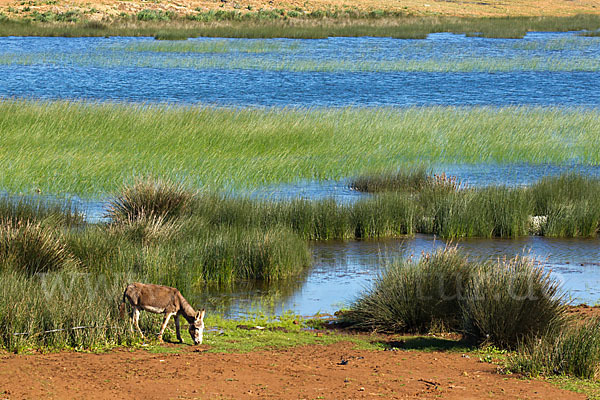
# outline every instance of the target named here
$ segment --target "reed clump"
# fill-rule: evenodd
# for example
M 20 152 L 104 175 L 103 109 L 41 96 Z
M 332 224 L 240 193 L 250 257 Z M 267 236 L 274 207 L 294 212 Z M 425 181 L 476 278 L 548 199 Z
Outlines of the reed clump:
M 584 175 L 568 173 L 557 177 L 549 177 L 543 178 L 528 189 L 534 207 L 531 215 L 547 216 L 547 220 L 541 228 L 543 235 L 557 237 L 595 237 L 598 233 L 600 221 L 600 180 Z
M 410 259 L 391 264 L 376 281 L 373 288 L 365 293 L 352 305 L 350 309 L 342 314 L 341 323 L 354 328 L 391 332 L 427 333 L 434 327 L 442 325 L 450 329 L 458 329 L 461 321 L 460 303 L 473 267 L 455 248 L 451 247 L 424 256 L 418 261 Z
M 398 192 L 406 191 L 413 192 L 419 192 L 425 189 L 434 187 L 444 189 L 451 191 L 467 187 L 455 177 L 444 174 L 432 174 L 422 167 L 417 169 L 411 169 L 394 172 L 385 171 L 378 173 L 374 173 L 362 175 L 355 178 L 348 184 L 350 188 L 357 191 L 369 193 Z
M 83 214 L 77 211 L 69 201 L 42 201 L 31 197 L 17 196 L 0 196 L 0 220 L 6 223 L 17 223 L 27 221 L 66 227 L 75 226 L 79 224 L 83 224 L 84 218 Z
M 481 342 L 486 342 L 504 348 L 515 349 L 520 342 L 529 337 L 538 337 L 550 328 L 564 326 L 566 297 L 562 291 L 559 282 L 533 260 L 522 257 L 516 257 L 509 260 L 502 260 L 495 263 L 488 263 L 473 271 L 469 279 L 461 306 L 466 334 Z
M 117 303 L 127 282 L 127 277 L 104 275 L 100 277 L 87 274 L 76 274 L 72 272 L 58 271 L 40 275 L 28 275 L 18 271 L 0 270 L 0 347 L 9 351 L 18 352 L 36 348 L 63 349 L 98 349 L 120 345 L 130 345 L 139 339 L 129 332 L 128 326 L 118 319 Z
M 163 219 L 180 217 L 185 212 L 193 201 L 195 194 L 183 185 L 184 184 L 150 177 L 145 178 L 139 178 L 131 185 L 127 185 L 122 188 L 119 195 L 109 201 L 108 210 L 105 216 L 111 219 L 114 223 L 123 222 L 130 222 L 137 219 L 154 219 L 158 218 Z
M 373 288 L 357 299 L 341 318 L 341 323 L 357 328 L 393 332 L 426 332 L 440 325 L 452 330 L 462 332 L 478 343 L 485 343 L 504 348 L 514 348 L 527 337 L 538 337 L 551 327 L 563 326 L 565 319 L 565 298 L 558 283 L 542 267 L 534 265 L 533 261 L 522 258 L 492 262 L 473 262 L 454 248 L 447 248 L 431 254 L 425 254 L 417 261 L 411 259 L 390 265 L 376 281 Z
M 60 233 L 34 222 L 21 222 L 1 221 L 0 226 L 0 269 L 18 269 L 31 275 L 41 273 L 71 268 L 75 265 L 76 261 L 67 247 Z

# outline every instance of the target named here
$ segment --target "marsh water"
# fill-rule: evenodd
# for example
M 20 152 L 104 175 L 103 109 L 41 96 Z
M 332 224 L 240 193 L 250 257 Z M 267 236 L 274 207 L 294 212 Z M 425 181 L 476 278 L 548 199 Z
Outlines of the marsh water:
M 565 105 L 597 107 L 600 103 L 600 37 L 583 37 L 573 33 L 530 33 L 523 39 L 491 39 L 439 33 L 422 40 L 362 37 L 301 40 L 283 39 L 224 39 L 198 38 L 180 42 L 165 42 L 147 38 L 66 38 L 10 37 L 0 38 L 0 97 L 47 99 L 83 99 L 96 101 L 159 102 L 237 106 L 298 106 L 302 107 L 460 105 Z
M 600 106 L 600 37 L 581 37 L 574 33 L 530 33 L 523 39 L 489 39 L 443 33 L 430 35 L 426 40 L 405 40 L 386 38 L 334 38 L 314 40 L 270 39 L 266 40 L 216 39 L 201 38 L 178 42 L 161 42 L 148 38 L 0 38 L 0 98 L 57 99 L 148 103 L 199 104 L 240 107 L 267 106 L 301 107 L 392 106 L 451 105 L 455 106 L 488 105 Z M 301 314 L 332 313 L 353 300 L 362 290 L 367 289 L 389 260 L 432 250 L 447 243 L 431 236 L 418 236 L 401 240 L 312 243 L 313 265 L 295 280 L 271 285 L 245 281 L 226 291 L 207 288 L 191 297 L 230 315 L 239 315 L 253 310 L 278 313 L 288 310 Z M 534 257 L 560 281 L 576 302 L 600 302 L 600 240 L 563 240 L 529 237 L 515 240 L 467 240 L 456 243 L 474 257 L 492 259 L 524 254 Z M 600 167 L 576 165 L 565 166 L 520 164 L 516 165 L 432 165 L 433 172 L 444 172 L 471 186 L 500 185 L 526 185 L 542 177 L 570 171 L 600 176 Z M 266 187 L 242 193 L 257 198 L 285 199 L 299 197 L 314 199 L 332 197 L 339 201 L 353 201 L 367 195 L 350 190 L 347 181 L 303 182 Z M 89 221 L 101 221 L 106 200 L 90 201 L 71 196 L 72 204 L 85 212 Z
M 218 308 L 223 307 L 230 316 L 260 311 L 278 314 L 285 311 L 292 311 L 301 315 L 310 316 L 320 313 L 331 314 L 350 303 L 362 292 L 368 289 L 387 263 L 403 257 L 418 257 L 422 254 L 450 244 L 465 250 L 470 257 L 480 260 L 519 256 L 527 256 L 535 259 L 560 282 L 574 304 L 584 303 L 594 304 L 600 300 L 600 239 L 553 239 L 538 237 L 504 240 L 467 240 L 451 243 L 426 235 L 417 235 L 412 238 L 377 241 L 341 241 L 312 243 L 313 265 L 302 277 L 286 282 L 273 285 L 248 283 L 239 285 L 226 292 L 208 289 L 197 295 L 196 301 Z

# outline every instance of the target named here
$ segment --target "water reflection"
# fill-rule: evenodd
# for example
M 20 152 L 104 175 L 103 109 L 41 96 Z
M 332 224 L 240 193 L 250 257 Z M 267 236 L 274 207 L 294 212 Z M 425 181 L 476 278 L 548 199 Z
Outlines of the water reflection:
M 447 242 L 428 235 L 418 235 L 413 238 L 375 241 L 319 242 L 312 243 L 313 265 L 303 277 L 274 285 L 263 284 L 257 285 L 247 282 L 242 286 L 225 291 L 207 289 L 202 295 L 202 300 L 224 311 L 229 316 L 243 315 L 249 312 L 264 312 L 278 314 L 289 310 L 302 315 L 313 315 L 317 313 L 333 313 L 349 303 L 370 286 L 387 261 L 400 257 L 413 255 L 418 258 L 422 253 L 446 246 Z M 534 257 L 560 281 L 575 303 L 594 304 L 600 300 L 600 239 L 552 239 L 540 237 L 528 237 L 519 239 L 465 240 L 455 243 L 472 257 L 478 259 L 493 259 L 523 255 Z

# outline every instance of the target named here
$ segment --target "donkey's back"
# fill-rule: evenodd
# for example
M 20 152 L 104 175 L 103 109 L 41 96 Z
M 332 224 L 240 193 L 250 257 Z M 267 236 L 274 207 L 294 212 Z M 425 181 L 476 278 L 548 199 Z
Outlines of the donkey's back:
M 171 287 L 153 284 L 147 284 L 135 282 L 128 285 L 123 296 L 123 301 L 128 300 L 132 306 L 154 313 L 177 313 L 181 307 L 181 294 L 178 289 Z

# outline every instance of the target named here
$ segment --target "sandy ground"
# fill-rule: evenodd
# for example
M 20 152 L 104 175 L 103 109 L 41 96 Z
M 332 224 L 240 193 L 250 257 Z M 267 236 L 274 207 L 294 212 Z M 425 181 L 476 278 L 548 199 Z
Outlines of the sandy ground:
M 514 375 L 498 375 L 496 365 L 480 362 L 474 355 L 468 358 L 461 354 L 411 351 L 377 351 L 355 350 L 353 343 L 341 342 L 333 345 L 323 346 L 315 345 L 243 354 L 220 354 L 194 350 L 191 346 L 179 354 L 153 354 L 143 350 L 130 351 L 118 350 L 103 354 L 64 353 L 41 355 L 19 355 L 5 354 L 0 356 L 0 399 L 81 399 L 246 399 L 259 398 L 282 399 L 372 399 L 380 398 L 463 399 L 584 399 L 585 396 L 562 390 L 542 380 L 526 380 Z
M 51 11 L 55 13 L 76 10 L 86 14 L 89 19 L 101 19 L 108 16 L 116 16 L 121 13 L 134 14 L 143 9 L 156 9 L 183 14 L 212 10 L 238 10 L 243 11 L 264 9 L 268 10 L 277 9 L 310 11 L 317 10 L 349 9 L 364 11 L 378 10 L 399 11 L 413 15 L 476 16 L 561 16 L 585 13 L 600 14 L 600 0 L 488 0 L 484 1 L 476 0 L 154 0 L 150 1 L 136 0 L 0 0 L 0 11 L 12 17 L 23 17 L 35 11 L 42 12 Z

